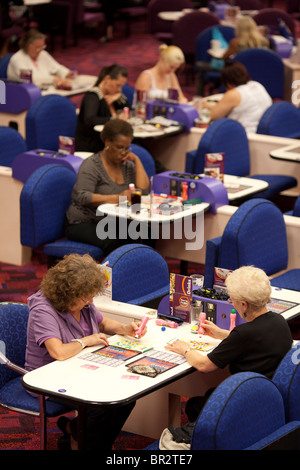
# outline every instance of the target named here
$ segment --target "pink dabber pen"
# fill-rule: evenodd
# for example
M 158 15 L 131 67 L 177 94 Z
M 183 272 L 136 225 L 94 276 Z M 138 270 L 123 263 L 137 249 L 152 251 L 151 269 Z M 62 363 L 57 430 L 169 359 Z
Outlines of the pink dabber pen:
M 203 328 L 202 326 L 201 328 L 201 323 L 205 323 L 204 322 L 206 319 L 206 314 L 205 312 L 201 312 L 199 316 L 199 321 L 198 334 L 204 334 L 205 332 Z
M 230 331 L 235 328 L 236 314 L 235 309 L 232 309 L 230 315 L 230 327 L 229 329 Z
M 143 330 L 147 323 L 149 319 L 149 317 L 148 316 L 144 316 L 142 319 L 141 324 L 139 328 L 136 332 L 135 337 L 136 339 L 140 337 L 143 331 Z

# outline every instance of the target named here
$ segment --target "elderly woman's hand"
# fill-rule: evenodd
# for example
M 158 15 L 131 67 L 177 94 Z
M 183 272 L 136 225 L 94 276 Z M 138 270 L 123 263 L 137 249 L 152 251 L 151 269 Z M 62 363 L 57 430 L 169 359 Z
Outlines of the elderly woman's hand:
M 82 340 L 85 346 L 92 346 L 97 345 L 102 343 L 106 346 L 110 345 L 109 344 L 108 340 L 105 334 L 103 333 L 97 333 L 84 337 Z

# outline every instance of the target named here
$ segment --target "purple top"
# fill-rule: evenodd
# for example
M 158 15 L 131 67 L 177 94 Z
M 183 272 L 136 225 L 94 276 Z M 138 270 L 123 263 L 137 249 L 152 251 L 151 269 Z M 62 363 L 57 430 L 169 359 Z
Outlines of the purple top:
M 53 307 L 50 301 L 39 291 L 28 298 L 29 316 L 27 330 L 27 341 L 25 363 L 25 369 L 29 371 L 35 369 L 51 362 L 54 360 L 49 354 L 44 344 L 47 339 L 55 337 L 59 339 L 64 343 L 68 343 L 77 338 L 81 338 L 92 334 L 99 333 L 99 325 L 103 320 L 103 316 L 96 308 L 94 304 L 90 304 L 81 310 L 81 319 L 79 323 L 70 313 L 66 312 L 61 313 Z

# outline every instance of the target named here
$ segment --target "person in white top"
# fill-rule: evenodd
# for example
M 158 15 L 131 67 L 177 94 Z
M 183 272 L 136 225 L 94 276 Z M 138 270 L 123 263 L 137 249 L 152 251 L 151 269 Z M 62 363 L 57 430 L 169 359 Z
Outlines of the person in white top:
M 178 94 L 178 101 L 185 104 L 187 100 L 183 94 L 177 77 L 175 72 L 185 61 L 184 55 L 180 48 L 172 45 L 170 46 L 163 44 L 159 48 L 159 58 L 157 62 L 153 67 L 143 71 L 138 77 L 134 88 L 139 91 L 145 91 L 147 99 L 166 99 L 169 97 L 168 92 L 169 89 L 177 90 Z
M 202 106 L 210 110 L 210 120 L 214 121 L 221 118 L 226 117 L 233 119 L 241 123 L 245 129 L 247 133 L 256 133 L 258 124 L 263 114 L 272 104 L 272 99 L 262 84 L 252 80 L 247 70 L 244 65 L 235 61 L 226 64 L 221 72 L 221 80 L 226 89 L 226 91 L 220 101 L 216 103 L 206 100 L 202 101 Z
M 20 49 L 10 59 L 7 70 L 7 79 L 18 82 L 22 80 L 22 75 L 23 71 L 31 71 L 31 82 L 40 87 L 52 85 L 58 88 L 72 85 L 70 80 L 73 76 L 73 72 L 66 67 L 58 63 L 46 50 L 46 43 L 45 45 L 46 36 L 37 30 L 31 29 L 26 32 L 20 41 Z

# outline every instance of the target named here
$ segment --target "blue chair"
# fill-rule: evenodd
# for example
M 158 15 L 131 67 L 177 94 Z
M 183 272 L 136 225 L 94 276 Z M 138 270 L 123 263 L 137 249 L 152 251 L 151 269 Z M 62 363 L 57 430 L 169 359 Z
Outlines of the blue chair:
M 300 421 L 295 421 L 290 423 L 286 423 L 282 396 L 274 383 L 263 375 L 251 372 L 242 372 L 230 376 L 219 385 L 211 395 L 202 410 L 196 422 L 191 441 L 191 450 L 230 450 L 299 449 L 300 445 L 294 437 L 299 436 Z M 157 441 L 144 450 L 159 450 L 159 442 Z
M 199 142 L 198 149 L 186 153 L 186 172 L 193 173 L 203 173 L 206 153 L 212 153 L 225 152 L 225 173 L 230 175 L 243 176 L 248 176 L 250 172 L 250 155 L 248 138 L 244 128 L 239 122 L 228 118 L 223 118 L 217 120 L 211 124 Z M 270 198 L 291 187 L 297 186 L 297 179 L 291 176 L 268 174 L 257 175 L 252 175 L 249 177 L 265 181 L 270 185 L 267 189 L 251 196 L 251 198 Z
M 109 254 L 103 261 L 103 263 L 108 262 L 109 267 L 112 268 L 112 299 L 118 301 L 138 305 L 153 305 L 156 301 L 169 292 L 169 271 L 167 262 L 157 251 L 150 247 L 139 243 L 127 244 L 118 248 Z
M 131 144 L 131 148 L 132 152 L 136 154 L 140 159 L 149 178 L 149 179 L 156 174 L 155 162 L 152 156 L 148 150 L 141 146 L 137 144 Z
M 233 270 L 245 265 L 253 265 L 264 270 L 268 276 L 274 276 L 271 280 L 271 286 L 300 291 L 300 269 L 287 270 L 288 260 L 288 247 L 285 223 L 282 213 L 274 203 L 265 199 L 253 199 L 242 204 L 230 218 L 225 228 L 222 236 L 207 241 L 206 246 L 205 275 L 205 287 L 212 288 L 214 281 L 214 268 L 218 267 Z M 287 271 L 280 275 L 276 276 L 280 271 Z
M 12 167 L 13 159 L 18 155 L 27 151 L 26 142 L 18 131 L 8 126 L 0 126 L 0 165 L 10 167 Z
M 203 85 L 199 86 L 199 82 L 201 79 L 201 83 L 212 83 L 219 88 L 221 85 L 221 75 L 220 71 L 215 69 L 207 70 L 201 72 L 201 68 L 199 71 L 199 62 L 210 64 L 212 58 L 207 52 L 210 47 L 210 42 L 212 38 L 212 32 L 215 27 L 220 31 L 224 38 L 228 43 L 235 35 L 235 30 L 233 27 L 222 25 L 216 25 L 207 28 L 198 35 L 196 39 L 195 52 L 195 68 L 201 76 L 198 75 L 197 94 L 202 94 L 202 86 Z
M 29 312 L 28 306 L 24 304 L 12 304 L 0 305 L 0 405 L 13 411 L 30 415 L 40 418 L 40 446 L 42 451 L 47 448 L 47 418 L 54 417 L 70 412 L 73 409 L 66 405 L 50 400 L 45 400 L 45 396 L 34 397 L 27 392 L 22 385 L 21 378 L 27 372 L 24 368 L 27 333 L 27 324 Z
M 238 52 L 235 57 L 235 61 L 241 62 L 247 69 L 252 79 L 262 84 L 270 95 L 272 99 L 283 99 L 284 89 L 284 65 L 282 60 L 277 53 L 269 49 L 257 48 L 251 48 Z
M 134 87 L 133 87 L 127 83 L 125 83 L 122 88 L 122 92 L 126 97 L 130 105 L 131 106 L 132 106 L 134 98 Z
M 7 77 L 7 68 L 10 60 L 13 54 L 14 53 L 9 53 L 0 59 L 0 79 L 6 79 Z
M 289 138 L 300 138 L 300 110 L 296 106 L 289 102 L 284 101 L 280 101 L 272 104 L 264 113 L 260 120 L 259 125 L 258 123 L 257 133 L 260 134 L 275 136 Z
M 34 248 L 43 246 L 43 251 L 49 258 L 49 264 L 51 264 L 53 259 L 60 259 L 71 253 L 88 254 L 97 260 L 104 257 L 104 253 L 101 248 L 89 244 L 72 241 L 65 238 L 64 233 L 65 213 L 71 201 L 71 193 L 76 180 L 76 174 L 71 170 L 63 166 L 54 164 L 48 164 L 39 168 L 32 173 L 25 183 L 21 192 L 20 201 L 21 241 L 22 245 Z
M 299 345 L 295 345 L 286 355 L 277 368 L 272 380 L 279 390 L 282 395 L 284 401 L 286 422 L 294 421 L 300 418 L 300 402 L 299 398 L 300 382 L 300 356 Z
M 290 215 L 296 217 L 300 217 L 300 196 L 298 196 L 295 202 L 294 206 L 292 210 L 286 212 L 285 215 Z
M 75 106 L 68 98 L 58 95 L 53 94 L 40 97 L 30 108 L 26 116 L 26 141 L 28 150 L 36 149 L 40 148 L 44 149 L 57 151 L 59 146 L 58 139 L 60 135 L 70 137 L 74 137 L 76 128 L 77 118 Z

